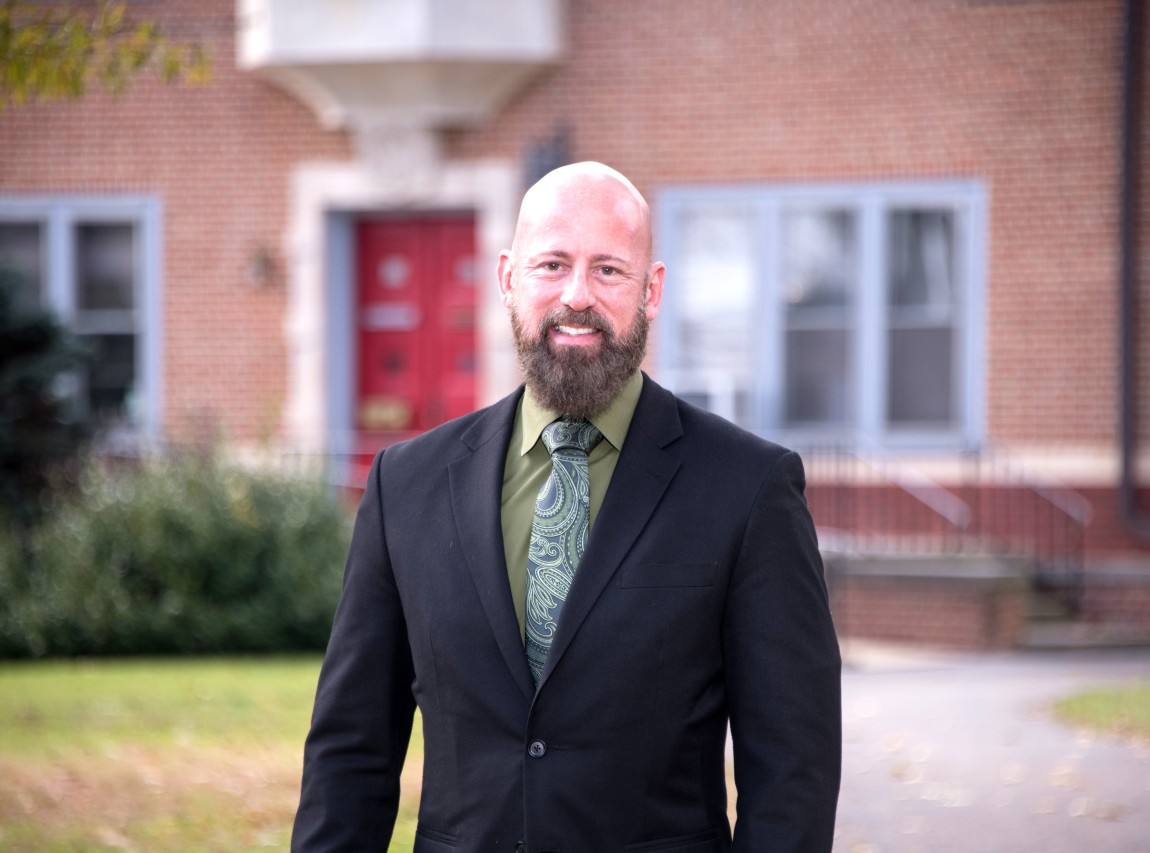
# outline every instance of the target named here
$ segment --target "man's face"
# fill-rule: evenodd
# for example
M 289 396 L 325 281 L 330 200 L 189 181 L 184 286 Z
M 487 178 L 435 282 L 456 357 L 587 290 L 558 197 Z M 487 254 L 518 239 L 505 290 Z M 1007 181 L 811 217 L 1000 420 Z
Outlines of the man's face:
M 526 202 L 512 251 L 501 254 L 499 273 L 504 304 L 511 309 L 517 349 L 529 388 L 542 405 L 579 417 L 589 417 L 601 412 L 641 362 L 645 351 L 648 323 L 656 316 L 662 292 L 663 266 L 651 263 L 649 225 L 646 212 L 626 186 L 600 175 L 584 175 L 531 191 Z

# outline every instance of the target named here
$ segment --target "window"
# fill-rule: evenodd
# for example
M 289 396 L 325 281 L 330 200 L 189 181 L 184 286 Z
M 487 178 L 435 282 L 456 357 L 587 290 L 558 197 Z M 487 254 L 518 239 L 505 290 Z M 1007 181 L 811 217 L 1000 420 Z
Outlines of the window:
M 78 409 L 95 417 L 110 436 L 130 434 L 155 438 L 159 427 L 159 267 L 158 244 L 159 212 L 157 203 L 147 199 L 13 199 L 0 197 L 0 281 L 13 291 L 17 305 L 50 309 L 90 346 L 93 356 L 90 366 L 73 380 L 72 396 Z
M 669 264 L 659 339 L 660 377 L 681 395 L 752 430 L 797 444 L 837 441 L 874 444 L 952 447 L 976 444 L 981 434 L 981 292 L 984 197 L 977 184 L 949 182 L 923 185 L 791 186 L 668 190 L 659 199 L 659 255 Z

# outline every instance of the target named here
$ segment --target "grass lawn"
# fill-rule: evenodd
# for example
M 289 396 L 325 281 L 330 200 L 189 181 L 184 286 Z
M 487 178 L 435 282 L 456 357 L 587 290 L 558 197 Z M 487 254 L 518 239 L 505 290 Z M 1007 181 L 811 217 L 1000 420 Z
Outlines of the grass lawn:
M 1135 685 L 1112 688 L 1100 688 L 1082 692 L 1061 701 L 1055 707 L 1055 714 L 1065 721 L 1100 731 L 1137 737 L 1141 739 L 1150 739 L 1150 682 Z
M 0 663 L 0 850 L 45 853 L 69 851 L 217 851 L 286 850 L 298 795 L 301 758 L 320 661 L 318 657 L 291 658 L 144 659 Z M 392 850 L 412 849 L 421 762 L 417 749 L 409 757 L 404 773 L 404 800 Z

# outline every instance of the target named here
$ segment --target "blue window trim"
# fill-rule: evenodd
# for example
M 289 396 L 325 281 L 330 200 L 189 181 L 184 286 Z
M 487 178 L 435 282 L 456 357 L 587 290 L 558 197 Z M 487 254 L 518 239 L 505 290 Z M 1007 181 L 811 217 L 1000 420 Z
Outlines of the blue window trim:
M 985 317 L 987 190 L 979 180 L 929 180 L 921 181 L 816 183 L 792 182 L 732 185 L 672 186 L 656 194 L 656 256 L 667 264 L 665 292 L 658 323 L 669 333 L 657 334 L 656 365 L 662 377 L 673 377 L 678 363 L 677 335 L 670 333 L 680 322 L 676 247 L 681 245 L 680 213 L 702 207 L 739 208 L 753 212 L 759 241 L 756 250 L 756 316 L 762 330 L 754 356 L 756 382 L 753 389 L 756 432 L 797 447 L 835 443 L 891 450 L 953 451 L 978 448 L 985 442 Z M 847 428 L 785 428 L 782 423 L 783 365 L 783 322 L 778 268 L 781 210 L 794 205 L 815 205 L 854 210 L 860 216 L 861 288 L 853 366 L 859 405 L 856 422 Z M 945 207 L 956 213 L 962 291 L 960 353 L 956 363 L 960 414 L 954 426 L 948 429 L 892 428 L 886 424 L 885 316 L 882 295 L 884 215 L 889 209 L 912 205 L 918 207 Z

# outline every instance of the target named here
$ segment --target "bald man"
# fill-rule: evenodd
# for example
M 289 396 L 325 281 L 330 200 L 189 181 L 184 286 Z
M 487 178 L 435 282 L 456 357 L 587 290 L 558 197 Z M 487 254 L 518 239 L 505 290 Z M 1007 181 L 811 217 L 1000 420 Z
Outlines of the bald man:
M 371 470 L 347 562 L 344 589 L 320 676 L 292 845 L 296 851 L 387 850 L 398 808 L 400 776 L 416 706 L 422 714 L 425 762 L 414 851 L 512 851 L 536 853 L 830 851 L 841 760 L 840 663 L 799 457 L 678 399 L 639 371 L 663 292 L 664 265 L 653 260 L 649 206 L 626 177 L 601 164 L 581 163 L 551 172 L 525 194 L 512 247 L 499 255 L 498 285 L 509 314 L 526 386 L 496 404 L 380 452 Z M 733 833 L 728 818 L 725 758 L 729 726 L 738 799 Z

